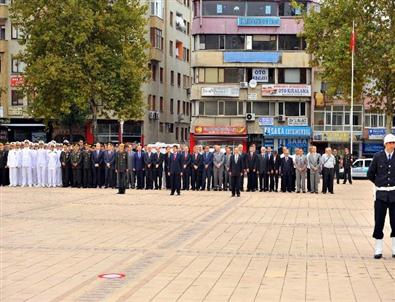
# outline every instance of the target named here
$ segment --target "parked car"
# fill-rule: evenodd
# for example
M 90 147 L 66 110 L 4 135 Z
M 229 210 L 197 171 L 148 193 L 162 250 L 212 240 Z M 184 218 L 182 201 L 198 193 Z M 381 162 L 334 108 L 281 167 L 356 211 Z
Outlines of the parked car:
M 367 173 L 370 165 L 373 159 L 371 158 L 360 158 L 362 159 L 357 159 L 353 162 L 352 166 L 352 170 L 351 173 L 353 178 L 367 178 Z M 341 168 L 340 171 L 340 177 L 343 178 L 344 174 L 344 168 Z

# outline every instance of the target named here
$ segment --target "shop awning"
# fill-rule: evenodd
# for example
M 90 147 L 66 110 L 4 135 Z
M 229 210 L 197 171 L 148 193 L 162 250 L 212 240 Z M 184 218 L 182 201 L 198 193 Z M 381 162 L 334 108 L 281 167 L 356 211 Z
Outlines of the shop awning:
M 9 127 L 46 127 L 46 125 L 42 124 L 0 124 L 0 126 Z

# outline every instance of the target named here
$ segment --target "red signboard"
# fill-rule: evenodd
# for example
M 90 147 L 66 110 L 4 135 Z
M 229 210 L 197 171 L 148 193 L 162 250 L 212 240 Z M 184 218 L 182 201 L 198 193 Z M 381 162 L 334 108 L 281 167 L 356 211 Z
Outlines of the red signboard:
M 11 80 L 10 78 L 11 84 L 10 82 L 11 87 L 18 87 L 23 85 L 24 84 L 24 80 L 23 76 L 11 76 Z
M 245 126 L 196 126 L 195 129 L 195 135 L 205 135 L 209 134 L 222 135 L 245 135 L 247 134 L 247 130 Z

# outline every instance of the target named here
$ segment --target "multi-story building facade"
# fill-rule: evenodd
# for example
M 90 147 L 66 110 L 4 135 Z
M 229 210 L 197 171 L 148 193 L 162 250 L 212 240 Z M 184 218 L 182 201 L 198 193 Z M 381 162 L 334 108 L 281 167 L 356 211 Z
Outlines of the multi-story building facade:
M 192 30 L 193 39 L 192 64 L 193 72 L 191 140 L 191 144 L 217 143 L 221 145 L 252 144 L 276 147 L 286 146 L 292 150 L 297 147 L 307 150 L 312 134 L 311 129 L 312 107 L 316 90 L 314 72 L 309 65 L 309 56 L 305 51 L 306 43 L 298 35 L 302 30 L 303 23 L 300 17 L 302 10 L 314 5 L 312 1 L 299 1 L 304 5 L 300 8 L 294 8 L 289 1 L 229 1 L 195 0 Z
M 151 72 L 151 78 L 142 88 L 144 92 L 146 103 L 144 119 L 134 121 L 121 121 L 116 118 L 110 119 L 98 118 L 98 137 L 93 139 L 92 128 L 89 122 L 85 127 L 73 129 L 74 139 L 82 138 L 93 144 L 94 140 L 102 142 L 117 142 L 121 140 L 121 134 L 123 142 L 135 142 L 150 143 L 159 141 L 168 142 L 185 142 L 189 140 L 191 108 L 189 100 L 191 80 L 191 33 L 192 4 L 190 0 L 141 0 L 149 5 L 147 16 L 148 21 L 147 30 L 147 39 L 152 46 L 147 50 L 150 61 L 147 67 Z M 2 88 L 0 114 L 1 123 L 0 128 L 0 141 L 29 139 L 35 141 L 42 139 L 46 140 L 55 139 L 59 141 L 69 136 L 69 130 L 59 126 L 46 128 L 45 125 L 27 115 L 27 101 L 20 96 L 18 86 L 23 82 L 23 74 L 24 64 L 13 58 L 21 49 L 18 43 L 19 29 L 12 24 L 9 15 L 9 0 L 0 0 L 0 48 L 1 70 L 1 84 Z

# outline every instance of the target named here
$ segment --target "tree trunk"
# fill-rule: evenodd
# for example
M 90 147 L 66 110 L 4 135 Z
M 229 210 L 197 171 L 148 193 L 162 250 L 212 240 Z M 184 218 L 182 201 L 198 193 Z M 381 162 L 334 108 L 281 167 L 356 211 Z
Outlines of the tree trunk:
M 93 142 L 95 145 L 97 138 L 97 109 L 95 105 L 93 105 L 92 108 L 92 122 L 93 138 Z
M 386 132 L 388 133 L 392 133 L 393 121 L 393 113 L 394 113 L 389 107 L 386 112 Z

